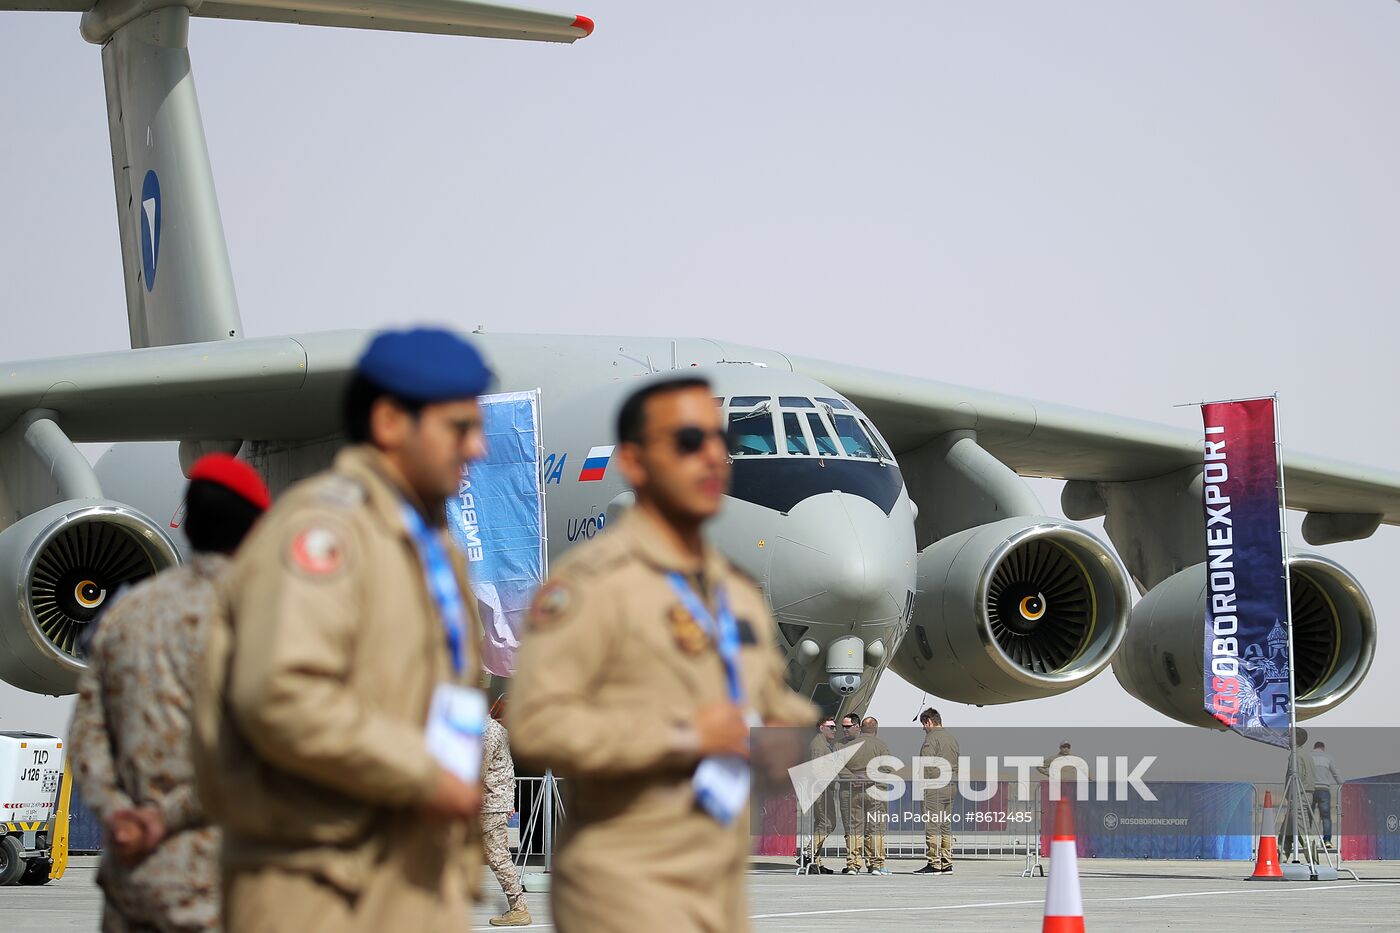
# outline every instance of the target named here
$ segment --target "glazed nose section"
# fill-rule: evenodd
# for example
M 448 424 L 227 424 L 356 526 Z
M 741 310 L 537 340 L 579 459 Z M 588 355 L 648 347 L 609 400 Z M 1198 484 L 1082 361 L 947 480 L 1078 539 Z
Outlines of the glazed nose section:
M 773 610 L 785 618 L 860 625 L 900 618 L 913 583 L 914 545 L 912 519 L 902 524 L 866 498 L 834 492 L 808 498 L 794 507 L 773 547 L 770 575 Z

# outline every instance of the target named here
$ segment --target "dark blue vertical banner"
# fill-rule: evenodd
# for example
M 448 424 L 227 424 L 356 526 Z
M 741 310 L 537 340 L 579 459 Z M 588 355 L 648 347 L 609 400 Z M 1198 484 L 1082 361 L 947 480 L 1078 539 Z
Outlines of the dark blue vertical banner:
M 1205 432 L 1203 501 L 1206 523 L 1207 579 L 1204 645 L 1204 708 L 1219 721 L 1248 737 L 1287 748 L 1291 702 L 1287 591 L 1282 543 L 1274 399 L 1203 404 L 1202 408 Z

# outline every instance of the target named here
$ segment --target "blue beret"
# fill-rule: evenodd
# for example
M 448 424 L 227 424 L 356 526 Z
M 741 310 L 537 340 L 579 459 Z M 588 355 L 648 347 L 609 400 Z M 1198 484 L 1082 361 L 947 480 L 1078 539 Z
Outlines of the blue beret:
M 481 355 L 471 344 L 451 331 L 434 328 L 418 328 L 409 330 L 380 332 L 372 341 L 357 363 L 356 372 L 396 396 L 410 401 L 428 403 L 473 398 L 484 393 L 494 378 Z

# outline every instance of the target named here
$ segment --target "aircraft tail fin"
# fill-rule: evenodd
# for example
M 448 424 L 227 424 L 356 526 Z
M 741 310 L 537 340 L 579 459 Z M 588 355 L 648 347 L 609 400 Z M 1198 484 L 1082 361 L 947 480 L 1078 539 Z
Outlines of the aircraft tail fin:
M 592 33 L 593 23 L 588 18 L 464 0 L 96 0 L 0 0 L 0 10 L 82 12 L 81 33 L 86 40 L 101 45 L 131 347 L 141 348 L 242 338 L 243 332 L 187 46 L 189 16 L 353 28 L 571 43 Z

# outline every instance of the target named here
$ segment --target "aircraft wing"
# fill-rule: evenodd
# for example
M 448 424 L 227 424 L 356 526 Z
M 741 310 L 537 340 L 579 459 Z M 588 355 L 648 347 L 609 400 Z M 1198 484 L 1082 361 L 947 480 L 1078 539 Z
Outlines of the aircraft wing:
M 0 364 L 0 433 L 31 409 L 53 411 L 67 436 L 75 442 L 108 442 L 181 439 L 210 440 L 237 438 L 316 438 L 334 432 L 338 428 L 339 394 L 369 334 L 347 331 L 300 337 L 256 338 L 119 351 L 73 357 Z
M 82 0 L 0 0 L 0 11 L 49 12 L 83 12 L 92 7 L 93 3 Z
M 916 449 L 951 430 L 975 430 L 979 444 L 1021 475 L 1101 482 L 1124 482 L 1152 478 L 1201 462 L 1202 438 L 1198 432 L 1142 421 L 831 362 L 792 357 L 793 369 L 828 385 L 856 403 L 876 423 L 897 454 Z M 1312 513 L 1378 517 L 1385 524 L 1400 524 L 1400 472 L 1374 469 L 1342 461 L 1285 451 L 1285 481 L 1288 507 Z
M 257 338 L 121 351 L 77 357 L 0 364 L 0 433 L 27 411 L 54 410 L 67 435 L 75 442 L 240 438 L 295 439 L 322 437 L 339 429 L 339 394 L 369 333 L 342 331 L 289 337 Z M 1160 476 L 1201 462 L 1201 436 L 1193 431 L 933 381 L 817 360 L 775 357 L 851 399 L 871 417 L 898 454 L 911 451 L 952 430 L 975 430 L 979 444 L 1021 475 L 1098 482 L 1127 482 Z M 1288 507 L 1319 515 L 1366 516 L 1387 524 L 1400 524 L 1400 473 L 1299 453 L 1285 452 Z

